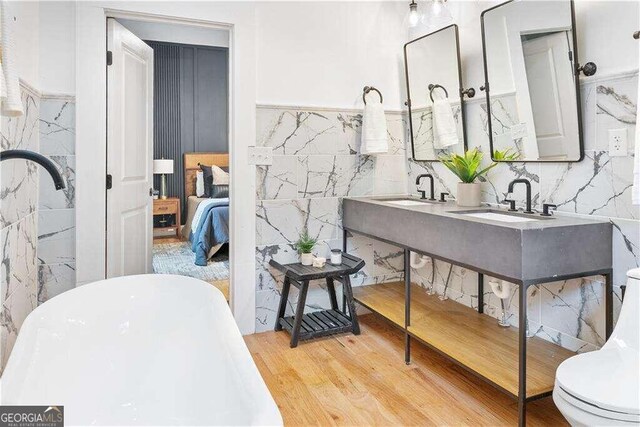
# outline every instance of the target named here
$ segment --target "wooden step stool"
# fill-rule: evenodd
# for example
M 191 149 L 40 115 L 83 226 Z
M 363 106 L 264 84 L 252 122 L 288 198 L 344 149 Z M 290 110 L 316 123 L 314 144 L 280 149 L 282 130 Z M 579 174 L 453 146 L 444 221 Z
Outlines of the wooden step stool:
M 321 268 L 310 266 L 305 266 L 300 263 L 281 264 L 274 260 L 270 260 L 270 265 L 285 275 L 275 327 L 275 331 L 286 330 L 291 334 L 290 347 L 295 348 L 299 341 L 323 336 L 351 331 L 356 335 L 360 335 L 360 330 L 354 303 L 350 279 L 350 275 L 356 273 L 365 265 L 364 261 L 352 255 L 344 253 L 342 257 L 342 265 L 327 264 Z M 310 280 L 325 278 L 330 299 L 331 309 L 304 314 L 304 309 Z M 300 290 L 295 316 L 284 317 L 291 283 Z M 343 286 L 343 308 L 339 311 L 334 282 L 341 282 Z

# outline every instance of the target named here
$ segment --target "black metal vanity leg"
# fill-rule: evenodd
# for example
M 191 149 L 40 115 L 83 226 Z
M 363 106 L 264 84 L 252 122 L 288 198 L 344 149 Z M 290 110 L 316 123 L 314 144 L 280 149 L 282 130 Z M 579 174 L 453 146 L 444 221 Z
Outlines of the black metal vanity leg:
M 290 281 L 289 277 L 285 276 L 278 310 L 277 315 L 276 321 L 274 329 L 276 331 L 281 331 L 282 327 L 280 323 L 280 319 L 284 317 L 287 301 L 288 303 L 288 298 L 290 287 Z
M 612 273 L 610 272 L 604 275 L 605 279 L 605 331 L 606 339 L 608 340 L 613 330 L 613 288 Z
M 327 277 L 326 280 L 329 295 L 330 299 L 331 308 L 334 310 L 338 310 L 338 307 L 336 294 L 334 282 L 333 278 Z
M 410 277 L 411 277 L 410 270 L 410 252 L 407 248 L 404 251 L 404 271 L 405 293 L 405 327 L 410 326 L 410 291 L 411 293 L 410 284 L 411 284 Z
M 292 348 L 297 347 L 298 343 L 300 327 L 301 327 L 304 310 L 306 302 L 306 298 L 309 285 L 309 281 L 305 279 L 301 284 L 298 300 L 291 337 L 290 347 Z
M 410 365 L 411 364 L 410 351 L 410 337 L 409 333 L 405 330 L 405 361 L 406 365 Z
M 408 328 L 410 325 L 411 319 L 410 315 L 411 301 L 410 258 L 410 252 L 408 249 L 404 249 L 404 270 L 405 292 L 405 363 L 410 365 L 410 336 L 408 332 Z
M 519 339 L 519 381 L 518 404 L 518 411 L 519 419 L 518 426 L 523 427 L 526 425 L 526 344 L 527 316 L 527 288 L 526 284 L 521 284 L 519 287 Z
M 479 313 L 483 313 L 484 311 L 484 274 L 480 273 L 478 273 L 478 309 L 477 309 Z

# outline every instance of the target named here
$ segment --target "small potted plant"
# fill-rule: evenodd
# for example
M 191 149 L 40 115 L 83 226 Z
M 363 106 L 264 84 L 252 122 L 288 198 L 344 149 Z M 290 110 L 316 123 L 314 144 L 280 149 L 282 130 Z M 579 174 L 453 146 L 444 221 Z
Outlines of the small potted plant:
M 481 183 L 475 182 L 476 178 L 485 175 L 490 170 L 498 164 L 494 161 L 484 169 L 479 169 L 484 155 L 476 148 L 467 151 L 462 155 L 453 153 L 442 157 L 439 160 L 462 181 L 458 183 L 457 189 L 456 202 L 458 206 L 467 207 L 476 207 L 481 206 Z M 510 150 L 500 151 L 494 151 L 494 158 L 503 161 L 513 161 L 517 159 L 517 154 L 510 154 Z
M 300 260 L 302 265 L 312 265 L 314 257 L 312 251 L 318 240 L 311 237 L 306 230 L 302 233 L 301 233 L 299 238 L 295 245 L 296 248 L 300 254 Z

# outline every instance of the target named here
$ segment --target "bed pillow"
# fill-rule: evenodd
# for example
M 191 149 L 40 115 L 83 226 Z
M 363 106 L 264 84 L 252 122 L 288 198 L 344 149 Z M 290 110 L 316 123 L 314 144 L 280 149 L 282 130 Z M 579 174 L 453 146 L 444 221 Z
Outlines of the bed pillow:
M 228 167 L 211 166 L 199 164 L 203 174 L 204 189 L 204 193 L 203 197 L 210 198 L 219 198 L 228 197 L 228 184 L 229 182 Z M 227 188 L 216 189 L 215 194 L 213 191 L 213 185 L 222 185 Z M 219 195 L 221 194 L 225 194 L 226 189 L 226 195 Z
M 201 170 L 196 173 L 196 196 L 200 198 L 204 196 L 205 192 L 204 174 Z
M 228 167 L 219 167 L 214 165 L 210 168 L 212 169 L 213 181 L 210 192 L 212 198 L 224 198 L 229 197 L 229 178 Z
M 210 190 L 211 198 L 225 198 L 229 197 L 229 186 L 220 184 L 221 185 L 213 184 L 212 183 Z
M 212 170 L 211 166 L 199 164 L 200 167 L 203 174 L 204 192 L 202 197 L 206 197 L 207 198 L 211 197 L 210 194 L 210 188 L 213 182 L 213 177 Z
M 229 185 L 229 177 L 228 168 L 222 168 L 214 165 L 211 166 L 213 178 L 213 184 L 218 185 Z

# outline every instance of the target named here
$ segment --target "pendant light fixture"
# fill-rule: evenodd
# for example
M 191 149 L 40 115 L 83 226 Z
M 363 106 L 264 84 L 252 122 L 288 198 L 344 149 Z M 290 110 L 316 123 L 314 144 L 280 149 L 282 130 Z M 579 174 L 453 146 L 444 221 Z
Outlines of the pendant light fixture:
M 409 6 L 409 25 L 410 27 L 414 27 L 418 24 L 420 16 L 419 15 L 418 10 L 418 6 L 415 0 L 412 0 Z
M 453 19 L 451 14 L 446 4 L 446 0 L 431 0 L 431 4 L 430 9 L 427 15 L 428 23 L 431 30 L 435 30 L 443 27 L 452 23 Z
M 432 9 L 434 16 L 447 19 L 451 19 L 452 17 L 450 12 L 446 4 L 447 0 L 433 0 L 433 4 Z

